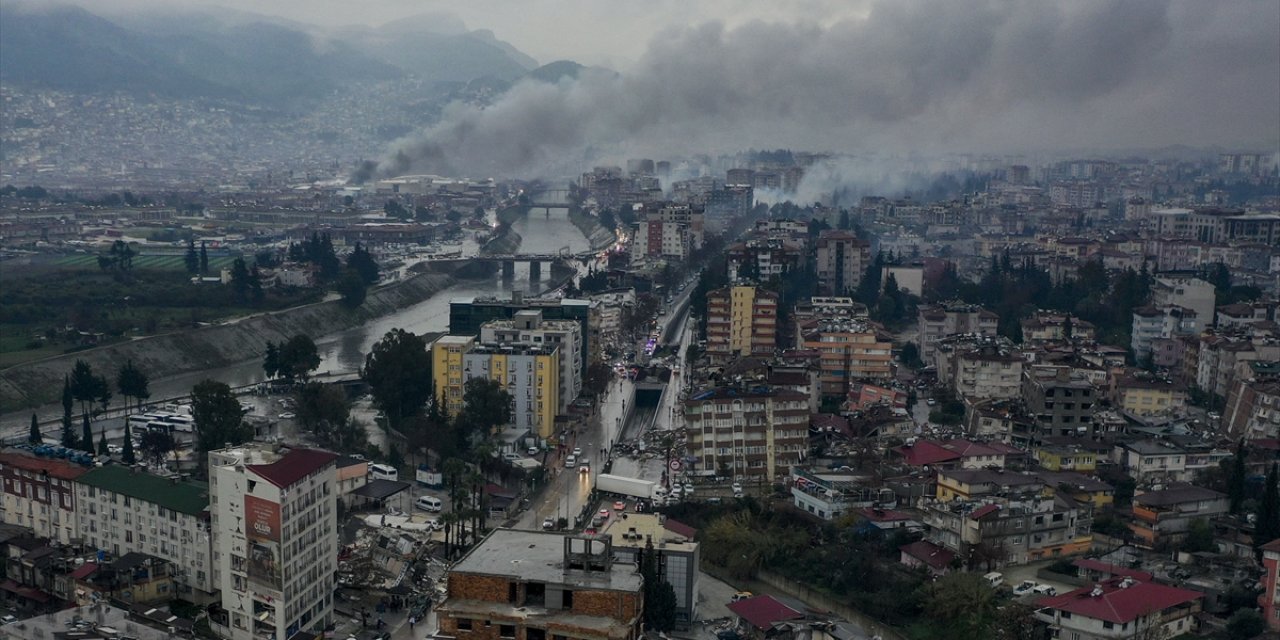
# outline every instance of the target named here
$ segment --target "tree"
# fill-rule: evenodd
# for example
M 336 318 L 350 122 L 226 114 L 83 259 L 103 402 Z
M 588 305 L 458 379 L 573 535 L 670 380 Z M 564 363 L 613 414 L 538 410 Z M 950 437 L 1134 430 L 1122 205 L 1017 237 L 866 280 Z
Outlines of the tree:
M 1256 609 L 1248 608 L 1243 608 L 1236 611 L 1228 620 L 1226 627 L 1227 635 L 1230 640 L 1249 640 L 1261 634 L 1265 629 L 1265 621 L 1263 617 Z
M 900 354 L 900 358 L 903 364 L 911 368 L 918 368 L 923 365 L 920 356 L 919 350 L 915 343 L 909 342 L 903 346 Z
M 481 434 L 487 436 L 497 427 L 509 423 L 511 419 L 511 397 L 497 380 L 477 377 L 469 380 L 465 383 L 463 393 L 463 407 L 454 421 L 463 438 Z
M 1280 537 L 1280 484 L 1280 480 L 1277 476 L 1277 464 L 1273 463 L 1266 478 L 1266 483 L 1257 518 L 1254 539 L 1255 546 L 1264 545 Z
M 291 338 L 279 348 L 277 359 L 279 374 L 291 383 L 297 378 L 305 383 L 310 373 L 319 367 L 321 360 L 315 343 L 306 334 L 297 334 Z
M 246 263 L 243 258 L 237 257 L 232 264 L 230 285 L 237 298 L 243 301 L 248 299 L 251 287 L 250 278 L 251 277 Z
M 62 446 L 66 448 L 75 448 L 77 442 L 73 427 L 72 411 L 74 399 L 74 395 L 70 383 L 70 375 L 64 376 L 64 385 L 62 395 L 63 416 L 62 421 L 62 428 L 60 440 Z
M 124 441 L 122 449 L 122 460 L 124 464 L 129 465 L 136 464 L 137 460 L 133 444 L 131 427 L 126 420 L 124 435 Z
M 279 349 L 273 342 L 267 341 L 263 362 L 263 369 L 265 374 L 268 379 L 274 378 L 278 375 L 280 367 L 279 356 Z
M 199 256 L 196 250 L 193 238 L 188 238 L 187 247 L 184 257 L 185 267 L 189 273 L 194 274 L 198 272 L 200 268 L 200 261 Z
M 316 382 L 310 382 L 302 387 L 297 394 L 297 415 L 299 423 L 314 434 L 318 440 L 326 444 L 335 444 L 342 440 L 351 440 L 351 435 L 344 433 L 350 419 L 349 409 L 345 393 L 340 387 Z
M 599 395 L 605 392 L 615 377 L 614 369 L 605 362 L 596 361 L 591 363 L 587 368 L 586 375 L 583 380 L 583 389 L 593 395 Z
M 157 429 L 150 429 L 143 434 L 139 444 L 145 458 L 149 462 L 156 465 L 161 464 L 168 455 L 176 449 L 176 443 L 171 433 Z
M 238 445 L 253 439 L 253 429 L 242 421 L 243 409 L 227 384 L 213 380 L 204 380 L 193 387 L 191 396 L 192 414 L 194 421 L 198 450 L 202 453 L 228 446 Z
M 90 408 L 94 402 L 99 401 L 106 395 L 109 399 L 109 392 L 106 380 L 94 374 L 90 365 L 82 360 L 76 360 L 70 378 L 70 390 L 73 398 L 81 403 L 82 414 L 88 416 Z
M 107 456 L 109 453 L 109 447 L 107 439 L 105 435 L 105 428 L 100 431 L 100 437 L 98 442 L 97 451 L 99 456 Z
M 1245 498 L 1245 485 L 1247 472 L 1245 462 L 1244 438 L 1237 443 L 1237 448 L 1232 460 L 1231 470 L 1228 480 L 1229 512 L 1235 515 L 1239 514 Z
M 201 274 L 207 274 L 209 270 L 208 256 L 206 244 L 203 240 L 200 245 L 199 256 L 199 268 Z
M 364 301 L 367 295 L 367 285 L 357 270 L 348 268 L 337 282 L 334 289 L 341 295 L 341 302 L 344 307 L 350 309 L 358 308 Z
M 371 285 L 377 282 L 379 275 L 379 266 L 368 251 L 358 241 L 349 257 L 348 255 L 347 264 L 348 268 L 356 271 L 365 284 Z
M 431 357 L 422 338 L 410 332 L 398 328 L 390 331 L 370 349 L 361 372 L 362 377 L 369 386 L 376 403 L 386 416 L 390 427 L 398 429 L 406 418 L 417 415 L 432 397 Z
M 28 444 L 37 445 L 41 444 L 44 441 L 40 431 L 37 417 L 34 412 L 31 417 L 29 434 L 28 437 Z
M 1183 542 L 1181 550 L 1190 553 L 1212 551 L 1216 550 L 1216 546 L 1213 525 L 1205 518 L 1195 518 L 1189 525 L 1187 536 Z
M 91 454 L 94 452 L 94 439 L 91 428 L 89 417 L 86 413 L 82 421 L 82 435 L 79 444 L 79 449 Z
M 989 637 L 988 627 L 993 622 L 997 608 L 993 590 L 975 573 L 955 572 L 943 576 L 931 584 L 925 586 L 925 612 L 937 628 L 947 629 L 946 637 L 961 640 L 982 640 Z
M 673 630 L 676 621 L 675 616 L 678 601 L 672 585 L 662 577 L 659 568 L 659 554 L 650 540 L 641 552 L 640 572 L 643 579 L 644 601 L 644 621 L 647 628 L 661 632 Z
M 149 389 L 149 378 L 128 359 L 118 372 L 116 382 L 117 388 L 123 397 L 135 399 L 138 406 L 150 396 Z M 129 404 L 126 400 L 126 410 Z

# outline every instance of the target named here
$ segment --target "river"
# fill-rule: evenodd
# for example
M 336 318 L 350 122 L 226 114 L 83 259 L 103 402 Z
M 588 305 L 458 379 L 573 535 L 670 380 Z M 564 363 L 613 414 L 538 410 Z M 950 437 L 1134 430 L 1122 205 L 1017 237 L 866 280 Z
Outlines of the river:
M 378 318 L 358 327 L 314 338 L 322 361 L 317 372 L 357 372 L 375 342 L 392 329 L 399 328 L 418 334 L 448 331 L 450 300 L 487 296 L 509 296 L 515 289 L 531 295 L 546 286 L 545 282 L 529 282 L 527 265 L 518 265 L 514 279 L 504 282 L 498 274 L 486 280 L 464 280 L 423 301 Z M 566 209 L 552 208 L 549 214 L 540 209 L 514 223 L 513 228 L 522 238 L 519 254 L 553 254 L 566 247 L 573 253 L 590 251 L 589 241 L 568 218 Z M 206 379 L 215 379 L 233 386 L 241 386 L 261 381 L 264 376 L 260 360 L 254 359 L 219 368 L 153 379 L 150 385 L 151 397 L 156 399 L 186 395 L 196 383 Z M 30 417 L 30 409 L 0 415 L 0 433 L 5 437 L 24 434 Z M 51 420 L 61 415 L 61 405 L 47 405 L 37 410 L 42 420 Z

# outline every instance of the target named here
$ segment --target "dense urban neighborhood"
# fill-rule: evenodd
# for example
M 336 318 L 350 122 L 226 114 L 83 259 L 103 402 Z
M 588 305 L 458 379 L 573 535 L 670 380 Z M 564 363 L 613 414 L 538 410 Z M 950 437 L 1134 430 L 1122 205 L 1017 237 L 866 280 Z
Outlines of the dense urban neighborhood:
M 933 1 L 666 3 L 331 2 L 4 0 L 0 5 L 0 640 L 1280 640 L 1280 6 L 1269 2 Z

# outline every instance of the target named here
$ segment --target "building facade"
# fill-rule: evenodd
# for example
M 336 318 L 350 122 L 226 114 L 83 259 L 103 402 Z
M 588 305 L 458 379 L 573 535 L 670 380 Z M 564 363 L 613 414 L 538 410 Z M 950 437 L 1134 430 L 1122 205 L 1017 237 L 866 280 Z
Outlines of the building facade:
M 61 460 L 39 457 L 22 452 L 2 452 L 0 456 L 0 477 L 3 481 L 3 509 L 0 513 L 0 521 L 29 528 L 37 535 L 64 544 L 71 544 L 78 536 L 76 520 L 74 481 L 88 470 L 84 467 Z
M 752 286 L 732 286 L 708 292 L 707 353 L 714 360 L 724 361 L 736 356 L 763 355 L 773 355 L 777 347 L 777 315 L 778 293 Z
M 511 320 L 492 320 L 481 326 L 480 342 L 487 346 L 553 346 L 558 349 L 559 377 L 557 384 L 559 392 L 558 413 L 565 414 L 582 389 L 582 372 L 584 368 L 581 359 L 583 337 L 578 323 L 565 320 L 544 320 L 541 310 L 519 310 Z
M 921 357 L 926 363 L 932 361 L 938 342 L 948 336 L 956 334 L 975 334 L 983 336 L 996 336 L 997 332 L 999 316 L 976 305 L 948 304 L 921 307 L 918 311 L 918 345 Z
M 250 444 L 209 452 L 211 526 L 222 608 L 227 614 L 225 634 L 234 640 L 287 640 L 300 631 L 319 633 L 333 620 L 333 590 L 340 542 L 337 529 L 336 454 L 312 449 L 287 449 Z
M 615 562 L 609 536 L 567 536 L 555 533 L 496 529 L 451 567 L 447 579 L 447 597 L 436 605 L 440 635 L 461 640 L 551 640 L 574 638 L 592 638 L 602 640 L 635 640 L 641 636 L 640 626 L 643 609 L 643 580 L 633 563 Z
M 739 480 L 763 480 L 771 482 L 804 459 L 808 449 L 808 429 L 809 417 L 807 397 L 798 392 L 761 387 L 750 389 L 721 388 L 695 393 L 684 404 L 688 456 L 697 458 L 700 469 L 719 471 L 723 469 Z
M 117 557 L 132 551 L 142 552 L 171 562 L 179 571 L 173 576 L 180 596 L 195 602 L 211 602 L 218 588 L 212 557 L 212 538 L 209 526 L 209 490 L 206 484 L 178 478 L 165 478 L 149 474 L 135 467 L 109 465 L 93 469 L 76 479 L 76 508 L 80 537 L 93 548 Z
M 842 321 L 821 321 L 803 329 L 802 349 L 820 352 L 820 390 L 822 395 L 844 397 L 850 393 L 850 385 L 855 382 L 886 382 L 892 380 L 894 373 L 891 336 L 870 322 L 850 319 Z
M 825 230 L 819 236 L 816 243 L 816 268 L 819 289 L 826 295 L 842 296 L 849 293 L 858 286 L 864 273 L 871 261 L 870 243 L 859 238 L 851 232 L 842 230 Z

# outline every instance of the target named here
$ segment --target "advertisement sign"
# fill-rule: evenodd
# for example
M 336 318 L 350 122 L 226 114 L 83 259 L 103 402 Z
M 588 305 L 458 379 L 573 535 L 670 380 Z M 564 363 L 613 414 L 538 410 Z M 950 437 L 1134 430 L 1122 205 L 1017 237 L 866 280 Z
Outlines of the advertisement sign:
M 281 535 L 281 516 L 280 505 L 251 495 L 245 495 L 245 504 L 246 536 L 248 540 L 248 577 L 251 582 L 275 591 L 282 590 L 280 541 Z

